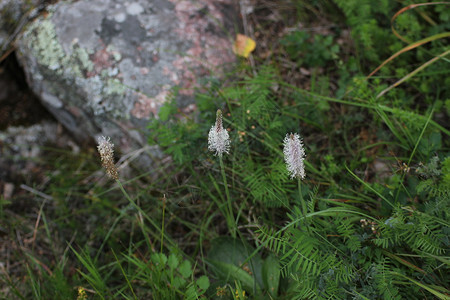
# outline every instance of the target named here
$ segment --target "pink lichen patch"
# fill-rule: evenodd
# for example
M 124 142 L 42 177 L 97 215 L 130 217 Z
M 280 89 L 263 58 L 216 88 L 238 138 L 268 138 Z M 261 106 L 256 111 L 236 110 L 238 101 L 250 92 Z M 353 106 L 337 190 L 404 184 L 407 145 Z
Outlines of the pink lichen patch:
M 194 41 L 194 46 L 190 48 L 187 52 L 187 53 L 189 56 L 198 57 L 200 58 L 204 51 L 204 49 L 203 49 L 198 41 L 196 41 L 195 43 Z
M 149 73 L 149 69 L 147 67 L 144 67 L 140 68 L 140 73 L 143 75 L 145 75 Z
M 203 8 L 207 8 L 203 4 L 195 3 L 195 4 L 190 1 L 172 1 L 175 5 L 175 11 L 180 25 L 175 31 L 181 36 L 187 39 L 192 41 L 197 40 L 201 37 L 200 35 L 202 28 L 206 28 L 208 22 L 206 18 L 198 12 Z
M 207 66 L 217 72 L 221 68 L 217 68 L 222 65 L 231 63 L 235 61 L 235 56 L 230 50 L 232 46 L 232 42 L 227 39 L 214 36 L 210 36 L 211 41 L 205 47 L 204 53 L 205 57 L 204 61 Z
M 179 57 L 172 63 L 174 67 L 178 72 L 181 76 L 176 82 L 180 87 L 179 93 L 183 95 L 190 96 L 194 95 L 194 88 L 199 86 L 197 82 L 197 76 L 201 76 L 205 71 L 198 67 L 201 65 L 191 58 L 187 56 L 183 57 Z M 195 73 L 192 71 L 195 69 Z
M 177 0 L 170 0 L 175 6 L 175 11 L 179 22 L 177 22 L 178 26 L 175 30 L 180 37 L 191 42 L 192 46 L 186 53 L 196 58 L 199 67 L 201 65 L 200 61 L 210 60 L 213 57 L 209 55 L 207 57 L 205 54 L 206 49 L 215 49 L 222 52 L 218 54 L 225 54 L 225 56 L 216 55 L 213 61 L 207 61 L 206 64 L 216 67 L 233 61 L 234 57 L 231 52 L 231 43 L 224 33 L 221 37 L 218 33 L 224 30 L 217 24 L 223 22 L 224 17 L 220 9 L 217 5 L 217 2 L 231 4 L 232 0 L 205 0 L 201 1 Z
M 134 107 L 131 111 L 131 115 L 139 119 L 149 119 L 152 113 L 157 119 L 157 114 L 160 106 L 164 103 L 169 93 L 167 86 L 155 97 L 149 97 L 141 93 L 134 93 L 138 96 L 138 100 L 135 102 Z
M 181 70 L 185 68 L 186 63 L 190 61 L 190 58 L 188 57 L 182 57 L 178 55 L 177 55 L 175 60 L 172 63 L 172 64 L 177 70 Z
M 91 77 L 100 74 L 102 70 L 107 69 L 113 66 L 115 61 L 114 59 L 114 55 L 115 53 L 107 51 L 107 49 L 106 48 L 102 48 L 93 54 L 90 58 L 94 66 L 93 70 L 87 73 L 87 77 Z
M 217 27 L 216 21 L 222 22 L 224 17 L 220 9 L 215 5 L 217 2 L 226 3 L 231 3 L 231 0 L 209 0 L 197 1 L 181 0 L 183 1 L 175 0 L 169 0 L 175 4 L 175 9 L 177 16 L 183 25 L 179 29 L 183 34 L 193 33 L 200 38 L 199 34 L 207 28 L 208 23 L 216 27 Z
M 165 75 L 169 77 L 173 82 L 181 87 L 180 94 L 187 95 L 192 95 L 198 86 L 197 78 L 211 73 L 211 71 L 220 73 L 220 66 L 233 62 L 235 58 L 231 51 L 232 42 L 227 39 L 225 34 L 221 35 L 217 33 L 224 30 L 217 24 L 222 22 L 224 18 L 222 12 L 217 5 L 217 2 L 231 4 L 232 0 L 205 0 L 201 1 L 177 0 L 170 0 L 175 6 L 175 10 L 178 21 L 178 27 L 174 30 L 180 37 L 191 42 L 191 46 L 183 57 L 178 56 L 172 63 L 176 74 L 175 74 L 164 69 Z
M 196 79 L 196 74 L 190 70 L 186 70 L 183 74 L 183 80 L 182 85 L 179 91 L 179 94 L 188 96 L 192 96 L 194 93 L 194 89 L 199 86 Z
M 171 81 L 178 85 L 180 82 L 179 78 L 176 72 L 175 72 L 171 69 L 166 66 L 164 67 L 163 68 L 163 75 L 164 75 L 170 78 Z

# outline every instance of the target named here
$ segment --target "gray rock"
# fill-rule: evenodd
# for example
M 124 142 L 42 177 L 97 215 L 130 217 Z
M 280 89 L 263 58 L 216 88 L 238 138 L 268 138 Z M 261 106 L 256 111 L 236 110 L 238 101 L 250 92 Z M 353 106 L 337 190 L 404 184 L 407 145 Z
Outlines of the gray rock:
M 233 0 L 89 0 L 80 0 L 73 2 L 60 2 L 47 8 L 48 13 L 29 24 L 18 42 L 18 55 L 32 89 L 41 99 L 43 103 L 64 126 L 80 141 L 104 135 L 108 136 L 122 152 L 129 152 L 139 146 L 146 144 L 145 133 L 148 120 L 156 115 L 160 106 L 178 89 L 177 98 L 180 108 L 192 104 L 195 89 L 199 86 L 199 79 L 205 76 L 220 76 L 224 65 L 234 62 L 235 58 L 231 50 L 235 12 Z
M 45 120 L 28 127 L 24 126 L 10 126 L 5 130 L 0 132 L 0 186 L 6 182 L 11 181 L 16 182 L 20 179 L 27 178 L 35 173 L 43 172 L 42 166 L 39 167 L 41 162 L 40 158 L 46 155 L 46 151 L 45 147 L 70 148 L 73 153 L 80 151 L 78 146 L 56 121 L 49 120 Z

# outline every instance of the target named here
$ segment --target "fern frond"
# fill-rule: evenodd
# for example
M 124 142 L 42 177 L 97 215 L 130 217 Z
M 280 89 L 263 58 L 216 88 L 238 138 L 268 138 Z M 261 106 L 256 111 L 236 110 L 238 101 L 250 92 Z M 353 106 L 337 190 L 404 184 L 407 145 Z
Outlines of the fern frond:
M 375 283 L 381 295 L 383 295 L 383 298 L 388 300 L 393 299 L 401 299 L 398 289 L 393 285 L 393 277 L 389 270 L 391 270 L 390 263 L 390 259 L 384 256 L 379 262 L 379 263 L 374 266 L 375 272 Z
M 285 235 L 283 231 L 279 231 L 277 232 L 273 229 L 263 226 L 258 228 L 257 233 L 261 243 L 268 249 L 269 249 L 278 255 L 284 253 L 289 242 L 289 239 Z
M 271 207 L 277 207 L 286 206 L 288 202 L 288 199 L 284 188 L 287 176 L 286 171 L 281 159 L 276 159 L 273 164 L 268 167 L 265 167 L 259 164 L 254 164 L 252 169 L 243 171 L 249 174 L 244 178 L 244 182 L 246 182 L 246 186 L 253 197 L 253 202 L 260 202 L 266 206 Z
M 441 232 L 441 225 L 436 223 L 429 217 L 422 213 L 420 217 L 415 218 L 415 224 L 407 224 L 410 230 L 406 230 L 405 237 L 406 241 L 411 247 L 430 254 L 438 255 L 443 253 L 447 250 L 442 246 L 442 239 L 444 236 Z
M 345 240 L 346 245 L 348 246 L 351 251 L 356 251 L 360 249 L 361 247 L 361 242 L 356 233 L 355 227 L 354 222 L 355 224 L 355 219 L 353 218 L 339 218 L 335 221 L 339 224 L 336 229 L 337 229 L 338 234 L 342 236 Z

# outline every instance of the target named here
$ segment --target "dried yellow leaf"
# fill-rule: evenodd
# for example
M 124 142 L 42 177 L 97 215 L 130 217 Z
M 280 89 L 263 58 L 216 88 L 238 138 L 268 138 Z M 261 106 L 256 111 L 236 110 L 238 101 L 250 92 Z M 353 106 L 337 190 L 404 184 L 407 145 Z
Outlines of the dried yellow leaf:
M 237 34 L 235 42 L 232 49 L 235 54 L 243 57 L 247 58 L 250 54 L 255 48 L 256 46 L 256 42 L 252 39 L 242 34 Z

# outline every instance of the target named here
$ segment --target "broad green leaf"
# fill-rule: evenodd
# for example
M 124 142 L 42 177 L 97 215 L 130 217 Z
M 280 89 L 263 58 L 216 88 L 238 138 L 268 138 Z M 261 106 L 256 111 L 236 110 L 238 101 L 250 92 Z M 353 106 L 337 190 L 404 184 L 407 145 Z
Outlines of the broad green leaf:
M 269 292 L 271 296 L 275 298 L 277 296 L 280 278 L 280 268 L 278 260 L 274 255 L 269 255 L 264 262 L 262 270 L 262 275 L 265 289 Z
M 214 260 L 208 260 L 215 267 L 214 272 L 221 278 L 227 279 L 228 283 L 229 282 L 239 281 L 241 283 L 245 290 L 252 291 L 255 286 L 254 278 L 248 273 L 234 264 L 227 263 Z M 259 287 L 256 285 L 256 287 L 259 292 Z
M 214 261 L 219 264 L 213 264 L 217 267 L 221 262 L 227 264 L 226 271 L 222 268 L 217 275 L 229 282 L 230 274 L 227 273 L 232 270 L 238 269 L 244 272 L 253 279 L 253 276 L 256 280 L 256 286 L 255 288 L 259 290 L 263 286 L 262 277 L 262 260 L 260 256 L 254 252 L 254 248 L 247 244 L 237 239 L 234 239 L 230 237 L 220 237 L 212 240 L 212 246 L 208 254 L 208 261 Z M 253 285 L 249 291 L 254 289 Z M 234 265 L 236 268 L 229 267 Z

